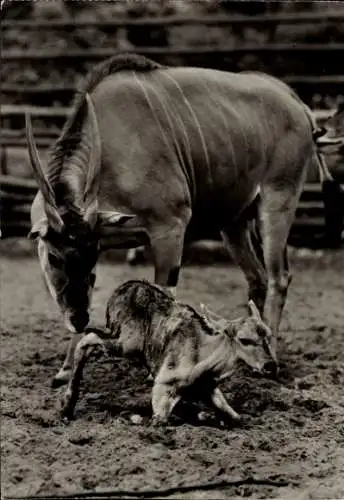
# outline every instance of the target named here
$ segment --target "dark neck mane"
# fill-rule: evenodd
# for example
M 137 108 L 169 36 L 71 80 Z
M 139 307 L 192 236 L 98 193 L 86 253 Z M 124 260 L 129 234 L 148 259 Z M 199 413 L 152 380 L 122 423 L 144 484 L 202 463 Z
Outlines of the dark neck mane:
M 125 70 L 132 70 L 138 72 L 147 72 L 162 68 L 163 66 L 143 56 L 135 54 L 119 54 L 108 59 L 95 66 L 86 76 L 76 93 L 73 101 L 71 114 L 66 121 L 62 131 L 51 152 L 50 159 L 47 169 L 47 174 L 49 181 L 60 199 L 59 193 L 64 192 L 63 201 L 67 200 L 69 205 L 73 206 L 75 201 L 73 192 L 69 192 L 70 188 L 69 184 L 64 175 L 61 175 L 65 161 L 72 156 L 78 150 L 82 137 L 82 128 L 87 110 L 85 105 L 87 93 L 91 93 L 98 84 L 106 77 L 112 74 Z
M 157 69 L 161 69 L 163 66 L 158 63 L 147 58 L 141 55 L 133 54 L 128 53 L 116 55 L 104 61 L 97 65 L 86 75 L 85 79 L 76 93 L 72 106 L 72 113 L 66 122 L 59 140 L 62 141 L 66 140 L 73 129 L 77 118 L 78 112 L 82 106 L 85 100 L 86 94 L 91 92 L 104 78 L 112 74 L 125 70 L 132 70 L 138 72 L 148 72 Z

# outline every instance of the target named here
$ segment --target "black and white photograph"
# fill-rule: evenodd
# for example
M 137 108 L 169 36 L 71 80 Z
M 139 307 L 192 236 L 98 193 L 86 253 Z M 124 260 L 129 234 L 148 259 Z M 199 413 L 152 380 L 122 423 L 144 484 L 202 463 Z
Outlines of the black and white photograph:
M 344 500 L 344 1 L 162 0 L 1 0 L 0 89 L 0 355 L 1 377 L 0 450 L 1 500 L 179 499 L 184 500 Z

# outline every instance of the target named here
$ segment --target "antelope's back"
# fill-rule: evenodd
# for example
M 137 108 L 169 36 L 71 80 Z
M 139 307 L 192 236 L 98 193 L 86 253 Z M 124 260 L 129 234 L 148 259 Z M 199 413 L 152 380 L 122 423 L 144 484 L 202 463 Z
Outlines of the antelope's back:
M 154 208 L 162 213 L 169 205 L 188 198 L 193 207 L 209 211 L 209 206 L 219 205 L 230 213 L 240 212 L 242 207 L 254 196 L 259 182 L 266 174 L 270 164 L 269 159 L 273 153 L 279 140 L 290 130 L 295 130 L 295 142 L 291 146 L 294 150 L 303 149 L 303 141 L 311 141 L 311 128 L 303 105 L 288 86 L 273 78 L 259 73 L 236 74 L 201 68 L 163 68 L 143 73 L 125 71 L 106 77 L 92 93 L 102 139 L 102 156 L 103 162 L 101 188 L 102 202 L 122 208 L 130 208 L 136 213 L 143 214 Z

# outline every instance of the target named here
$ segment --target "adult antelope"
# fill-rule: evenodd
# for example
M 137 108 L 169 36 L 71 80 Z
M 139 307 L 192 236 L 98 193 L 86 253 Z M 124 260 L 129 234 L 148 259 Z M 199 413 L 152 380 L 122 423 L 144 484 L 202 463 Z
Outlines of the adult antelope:
M 235 74 L 208 69 L 187 67 L 165 67 L 138 55 L 117 55 L 94 68 L 75 97 L 72 113 L 53 149 L 46 168 L 42 166 L 34 141 L 30 119 L 26 116 L 27 137 L 31 163 L 39 189 L 31 210 L 32 228 L 29 236 L 38 239 L 38 254 L 48 289 L 62 311 L 67 328 L 74 334 L 82 333 L 88 324 L 90 297 L 95 278 L 94 270 L 104 234 L 111 234 L 113 245 L 124 247 L 138 246 L 149 242 L 154 259 L 156 285 L 176 288 L 181 262 L 185 232 L 188 225 L 216 228 L 220 231 L 227 247 L 245 274 L 249 287 L 249 298 L 254 300 L 276 338 L 289 282 L 286 243 L 308 168 L 318 168 L 323 181 L 332 179 L 317 150 L 314 120 L 309 110 L 287 85 L 267 75 L 250 73 Z M 55 385 L 66 382 L 70 376 L 73 354 L 79 336 L 73 334 L 64 363 L 54 380 Z M 249 224 L 253 217 L 259 221 L 263 248 Z

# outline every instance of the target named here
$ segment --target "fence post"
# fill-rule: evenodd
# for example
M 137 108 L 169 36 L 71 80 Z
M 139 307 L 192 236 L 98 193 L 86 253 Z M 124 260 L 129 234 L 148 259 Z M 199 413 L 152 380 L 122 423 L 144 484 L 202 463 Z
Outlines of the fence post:
M 341 244 L 342 233 L 344 228 L 343 225 L 344 218 L 343 195 L 340 184 L 334 181 L 325 181 L 322 188 L 324 205 L 325 231 L 325 244 L 330 248 L 339 248 Z
M 1 175 L 6 175 L 8 174 L 7 161 L 7 157 L 6 146 L 2 146 L 4 147 L 1 147 L 0 161 L 0 171 Z

